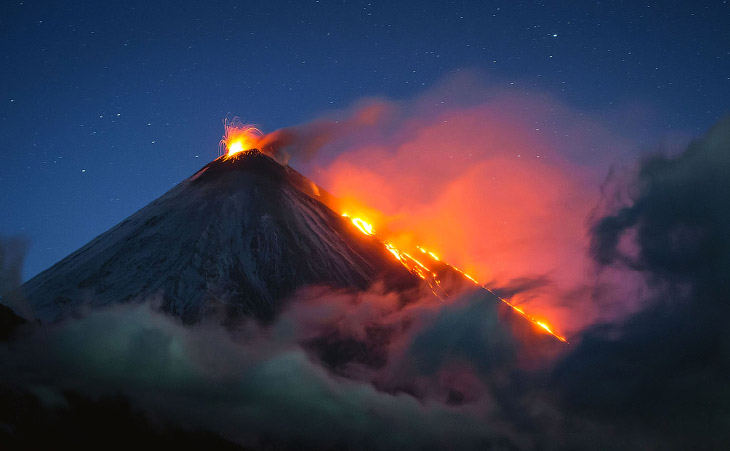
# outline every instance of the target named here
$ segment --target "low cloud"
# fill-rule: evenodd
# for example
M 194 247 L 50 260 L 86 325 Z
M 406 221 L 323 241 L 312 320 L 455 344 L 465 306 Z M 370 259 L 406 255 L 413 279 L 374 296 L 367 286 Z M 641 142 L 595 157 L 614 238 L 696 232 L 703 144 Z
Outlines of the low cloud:
M 267 327 L 249 321 L 224 328 L 215 319 L 195 326 L 184 326 L 176 319 L 154 311 L 148 303 L 116 306 L 38 329 L 36 333 L 1 347 L 3 387 L 30 394 L 51 408 L 68 408 L 70 392 L 101 400 L 120 393 L 149 417 L 161 419 L 184 431 L 208 430 L 229 441 L 258 448 L 274 444 L 283 448 L 394 449 L 450 448 L 481 449 L 485 447 L 524 448 L 534 439 L 520 434 L 515 424 L 531 420 L 532 413 L 519 410 L 526 399 L 509 379 L 510 372 L 517 372 L 518 341 L 498 321 L 495 301 L 472 292 L 450 304 L 438 304 L 431 297 L 404 307 L 396 304 L 391 296 L 377 291 L 352 293 L 313 287 L 300 292 L 280 318 Z M 363 352 L 343 352 L 348 343 L 358 347 L 382 347 L 383 362 L 361 359 Z M 346 357 L 338 366 L 327 361 L 326 352 L 339 352 Z M 10 429 L 21 427 L 8 418 Z M 384 335 L 371 334 L 378 328 Z

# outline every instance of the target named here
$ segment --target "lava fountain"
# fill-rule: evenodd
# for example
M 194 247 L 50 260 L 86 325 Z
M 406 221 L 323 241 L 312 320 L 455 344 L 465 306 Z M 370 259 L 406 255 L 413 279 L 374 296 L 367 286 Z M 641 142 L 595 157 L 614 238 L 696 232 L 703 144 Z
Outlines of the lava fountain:
M 259 128 L 251 124 L 243 124 L 238 118 L 234 118 L 231 122 L 225 121 L 224 123 L 225 131 L 224 135 L 219 144 L 219 156 L 224 156 L 224 159 L 229 159 L 248 151 L 256 149 L 260 146 L 260 142 L 264 135 Z

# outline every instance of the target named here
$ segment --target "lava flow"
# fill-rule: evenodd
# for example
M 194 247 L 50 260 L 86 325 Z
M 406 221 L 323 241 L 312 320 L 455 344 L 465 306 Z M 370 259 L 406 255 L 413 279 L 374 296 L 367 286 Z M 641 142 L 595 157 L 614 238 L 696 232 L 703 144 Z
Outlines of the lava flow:
M 373 226 L 361 218 L 351 216 L 346 212 L 341 215 L 350 220 L 356 228 L 366 235 L 374 236 L 384 244 L 387 250 L 393 254 L 410 272 L 416 275 L 428 283 L 434 293 L 440 297 L 444 297 L 444 293 L 440 281 L 436 272 L 431 269 L 425 264 L 409 254 L 398 249 L 386 240 L 376 234 Z M 562 342 L 567 342 L 566 338 L 554 332 L 550 326 L 545 322 L 539 320 L 528 314 L 521 308 L 512 304 L 496 294 L 481 284 L 475 279 L 463 271 L 453 266 L 443 262 L 432 252 L 426 250 L 420 247 L 416 248 L 426 257 L 431 259 L 435 262 L 447 265 L 471 281 L 478 286 L 488 291 L 510 307 L 521 316 L 533 323 L 533 324 Z

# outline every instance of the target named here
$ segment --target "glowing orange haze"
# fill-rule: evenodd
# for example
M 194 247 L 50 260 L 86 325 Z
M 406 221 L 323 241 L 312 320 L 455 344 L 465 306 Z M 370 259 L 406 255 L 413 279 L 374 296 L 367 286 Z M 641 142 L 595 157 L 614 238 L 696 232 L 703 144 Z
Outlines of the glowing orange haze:
M 344 202 L 336 210 L 362 220 L 358 227 L 367 234 L 367 223 L 396 250 L 411 252 L 420 245 L 469 274 L 540 324 L 570 336 L 603 314 L 591 296 L 605 285 L 596 284 L 593 264 L 588 256 L 587 221 L 600 198 L 599 185 L 618 150 L 632 147 L 594 120 L 547 97 L 499 93 L 469 106 L 444 107 L 454 97 L 452 85 L 426 94 L 412 103 L 372 102 L 351 112 L 343 121 L 318 121 L 276 131 L 262 137 L 256 129 L 253 138 L 272 155 L 283 148 L 315 158 L 306 173 Z M 377 112 L 367 121 L 357 120 L 366 112 Z M 468 88 L 469 99 L 476 92 Z
M 417 245 L 432 250 L 450 264 L 463 270 L 497 293 L 504 293 L 508 302 L 547 330 L 548 324 L 565 333 L 575 332 L 596 318 L 597 312 L 588 287 L 593 281 L 593 265 L 587 254 L 587 220 L 599 197 L 596 180 L 601 180 L 603 169 L 572 161 L 556 148 L 552 135 L 536 129 L 533 116 L 514 107 L 514 101 L 508 100 L 514 111 L 510 113 L 499 101 L 449 110 L 430 117 L 409 117 L 399 129 L 406 131 L 394 136 L 376 139 L 369 144 L 352 144 L 331 161 L 317 166 L 314 172 L 319 183 L 345 202 L 341 209 L 372 224 L 381 236 L 398 249 L 414 249 Z M 601 135 L 604 131 L 593 125 L 594 133 Z M 570 136 L 578 142 L 582 137 Z
M 431 284 L 436 285 L 431 288 L 441 287 L 441 283 L 438 278 L 438 275 L 429 267 L 429 263 L 424 264 L 422 257 L 416 258 L 401 249 L 397 248 L 385 239 L 378 237 L 392 254 L 410 271 Z M 522 309 L 512 304 L 501 297 L 497 296 L 502 302 L 508 305 L 516 312 L 560 341 L 568 342 L 564 337 L 554 332 L 550 326 L 545 321 L 541 321 L 528 314 Z M 361 218 L 351 216 L 347 213 L 341 214 L 350 220 L 363 234 L 371 236 L 375 235 L 375 231 L 373 226 Z M 421 247 L 417 247 L 424 257 L 438 262 L 442 261 L 433 252 L 427 251 Z M 481 287 L 481 284 L 471 276 L 465 273 L 457 268 L 453 268 L 475 284 Z

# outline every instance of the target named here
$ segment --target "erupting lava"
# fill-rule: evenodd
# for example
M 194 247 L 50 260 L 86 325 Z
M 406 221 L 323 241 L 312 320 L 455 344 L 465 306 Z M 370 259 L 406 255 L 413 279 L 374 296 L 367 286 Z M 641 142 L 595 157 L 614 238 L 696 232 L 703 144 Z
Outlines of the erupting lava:
M 347 212 L 341 215 L 347 218 L 365 235 L 374 236 L 384 244 L 388 251 L 392 253 L 408 270 L 428 283 L 437 296 L 442 297 L 443 291 L 441 288 L 441 283 L 436 272 L 417 259 L 405 252 L 399 250 L 389 242 L 376 234 L 372 225 L 361 218 L 350 216 Z M 533 323 L 533 324 L 562 342 L 567 342 L 566 338 L 554 332 L 550 326 L 545 322 L 539 320 L 528 314 L 519 307 L 512 304 L 496 294 L 481 284 L 475 279 L 461 270 L 440 260 L 434 253 L 417 246 L 417 248 L 426 258 L 430 259 L 437 264 L 446 264 L 452 269 L 458 272 L 478 286 L 488 291 L 510 307 L 521 316 Z
M 225 133 L 219 144 L 219 153 L 221 156 L 225 154 L 225 159 L 229 159 L 238 154 L 255 149 L 257 148 L 262 137 L 263 133 L 256 127 L 250 124 L 243 124 L 235 117 L 230 123 L 226 120 L 224 124 L 225 128 Z

